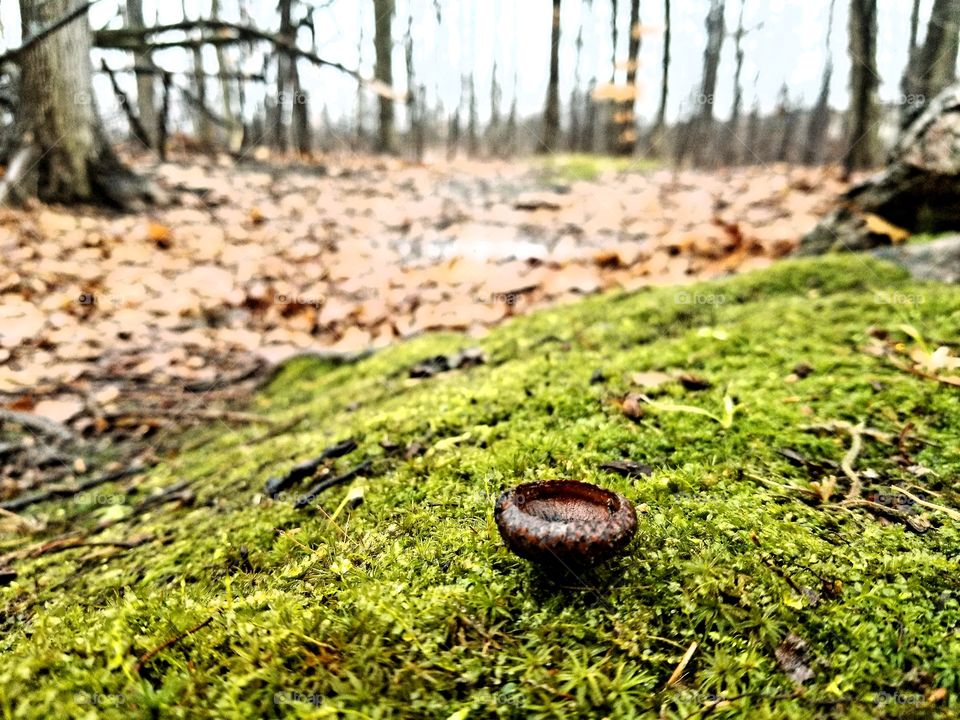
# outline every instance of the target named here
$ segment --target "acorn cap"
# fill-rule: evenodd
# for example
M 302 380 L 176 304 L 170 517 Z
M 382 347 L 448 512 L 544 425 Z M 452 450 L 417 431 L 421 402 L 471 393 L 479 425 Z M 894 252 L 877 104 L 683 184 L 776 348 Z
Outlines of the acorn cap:
M 588 483 L 568 480 L 525 483 L 503 493 L 496 501 L 494 515 L 500 534 L 508 548 L 519 556 L 539 563 L 572 569 L 593 566 L 622 551 L 636 532 L 637 518 L 631 502 L 622 495 Z

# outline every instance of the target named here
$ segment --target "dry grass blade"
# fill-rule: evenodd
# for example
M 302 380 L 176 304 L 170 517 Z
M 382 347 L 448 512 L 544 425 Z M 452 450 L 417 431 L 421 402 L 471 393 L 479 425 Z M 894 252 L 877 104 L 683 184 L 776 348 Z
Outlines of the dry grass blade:
M 698 641 L 693 641 L 688 648 L 684 655 L 666 683 L 666 687 L 669 687 L 677 683 L 681 677 L 696 651 L 698 647 Z

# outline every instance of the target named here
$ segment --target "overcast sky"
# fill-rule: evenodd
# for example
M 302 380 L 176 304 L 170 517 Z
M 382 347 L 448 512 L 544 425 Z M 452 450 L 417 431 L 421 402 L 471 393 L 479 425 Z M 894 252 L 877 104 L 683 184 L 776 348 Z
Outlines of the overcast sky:
M 551 0 L 396 0 L 394 74 L 398 87 L 405 87 L 403 36 L 412 15 L 417 82 L 425 85 L 431 102 L 439 98 L 449 110 L 459 101 L 461 75 L 475 71 L 481 118 L 489 114 L 492 67 L 495 58 L 506 111 L 514 94 L 514 77 L 520 114 L 538 113 L 543 107 L 548 73 Z M 743 81 L 747 108 L 757 100 L 764 111 L 772 109 L 784 82 L 793 100 L 810 105 L 816 96 L 826 56 L 824 46 L 830 0 L 746 0 Z M 612 0 L 563 0 L 561 21 L 560 94 L 565 105 L 577 77 L 575 40 L 582 27 L 580 83 L 584 87 L 593 76 L 603 83 L 610 77 Z M 316 11 L 318 54 L 373 75 L 373 0 L 315 0 L 311 5 L 328 6 Z M 704 21 L 709 0 L 673 0 L 669 119 L 690 111 L 689 97 L 698 90 L 705 39 Z M 883 101 L 896 101 L 907 52 L 910 0 L 879 0 L 878 67 Z M 658 102 L 663 44 L 663 0 L 641 0 L 642 39 L 638 112 L 642 119 L 652 118 Z M 324 105 L 333 119 L 355 115 L 356 83 L 332 68 L 316 69 L 303 62 L 303 82 L 311 97 L 312 110 L 317 116 Z M 848 103 L 847 0 L 836 0 L 831 47 L 835 67 L 829 102 L 839 109 Z M 190 19 L 210 12 L 210 0 L 143 1 L 147 24 L 181 21 L 184 7 Z M 241 4 L 264 30 L 278 27 L 275 0 L 220 0 L 223 18 L 238 20 Z M 734 50 L 731 38 L 724 45 L 715 104 L 717 117 L 727 116 L 732 99 Z M 93 27 L 120 26 L 123 0 L 100 0 L 89 13 Z M 0 0 L 3 39 L 7 47 L 19 44 L 18 0 Z M 619 59 L 625 59 L 630 0 L 619 0 Z M 156 60 L 169 70 L 187 69 L 190 61 L 179 50 L 159 52 Z M 735 31 L 740 0 L 726 0 L 727 32 Z M 921 40 L 933 1 L 921 2 Z M 119 53 L 107 55 L 113 66 L 131 65 L 131 59 Z M 210 71 L 217 70 L 213 50 L 204 58 Z M 255 57 L 245 70 L 259 71 L 262 60 Z M 362 28 L 364 41 L 361 54 L 357 51 Z M 98 84 L 98 91 L 109 93 L 108 85 Z M 127 78 L 127 87 L 134 93 L 133 78 Z

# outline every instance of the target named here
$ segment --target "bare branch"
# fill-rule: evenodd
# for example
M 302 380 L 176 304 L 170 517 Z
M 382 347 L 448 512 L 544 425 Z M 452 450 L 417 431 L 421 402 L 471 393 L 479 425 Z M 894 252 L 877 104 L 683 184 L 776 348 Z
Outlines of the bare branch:
M 265 41 L 289 54 L 305 59 L 318 66 L 332 67 L 350 76 L 382 97 L 404 102 L 407 93 L 399 93 L 383 83 L 371 78 L 366 78 L 357 71 L 346 67 L 340 63 L 324 59 L 312 52 L 300 48 L 290 39 L 249 26 L 213 19 L 201 19 L 194 21 L 183 21 L 176 23 L 145 28 L 104 29 L 94 32 L 94 46 L 102 48 L 129 50 L 156 50 L 175 47 L 193 48 L 205 45 L 224 45 L 245 42 Z M 167 32 L 188 32 L 193 30 L 208 31 L 213 34 L 205 35 L 198 39 L 185 38 L 177 40 L 152 39 Z

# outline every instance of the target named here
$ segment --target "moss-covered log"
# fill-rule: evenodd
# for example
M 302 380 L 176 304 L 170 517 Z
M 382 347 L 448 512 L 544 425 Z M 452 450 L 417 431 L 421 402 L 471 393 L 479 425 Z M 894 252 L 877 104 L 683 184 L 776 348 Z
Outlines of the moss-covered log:
M 8 530 L 1 540 L 0 708 L 6 716 L 27 718 L 500 717 L 948 718 L 960 712 L 960 524 L 951 513 L 960 505 L 960 396 L 957 389 L 863 351 L 881 338 L 909 350 L 954 338 L 960 322 L 960 290 L 912 281 L 891 265 L 853 255 L 787 263 L 722 283 L 612 295 L 514 320 L 481 341 L 487 360 L 415 379 L 409 369 L 423 358 L 452 353 L 468 341 L 456 335 L 425 336 L 347 366 L 295 360 L 280 373 L 252 408 L 282 424 L 304 418 L 286 433 L 212 428 L 149 474 L 29 510 L 47 525 L 42 531 Z M 494 500 L 505 486 L 551 477 L 588 480 L 626 495 L 639 511 L 638 533 L 623 557 L 575 580 L 553 582 L 502 546 L 493 517 Z M 348 436 L 358 441 L 323 462 L 337 476 L 369 460 L 365 473 L 321 492 L 307 509 L 295 508 L 310 479 L 270 499 L 264 483 Z M 655 401 L 625 413 L 620 401 L 641 371 L 695 374 L 700 380 L 643 389 Z M 867 505 L 845 506 L 852 428 L 863 422 L 862 446 L 853 461 Z M 623 476 L 602 468 L 624 458 L 651 465 L 653 475 Z M 898 487 L 946 512 L 918 504 L 892 488 Z

